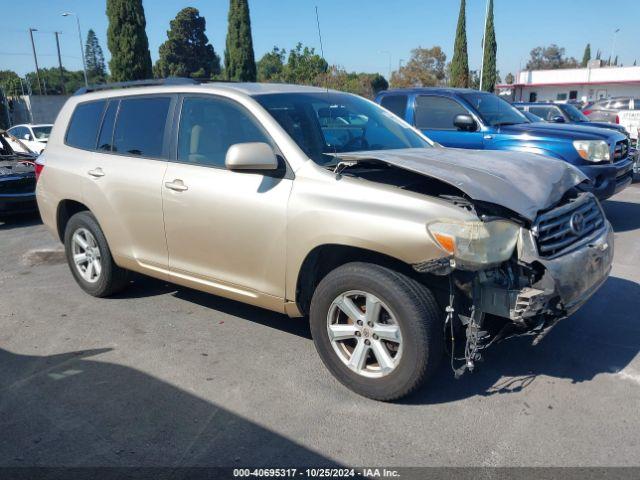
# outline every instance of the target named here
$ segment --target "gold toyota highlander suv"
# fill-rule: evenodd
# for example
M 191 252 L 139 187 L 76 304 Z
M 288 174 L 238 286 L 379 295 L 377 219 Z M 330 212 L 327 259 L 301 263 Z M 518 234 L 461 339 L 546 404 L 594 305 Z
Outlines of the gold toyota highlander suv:
M 357 393 L 379 400 L 395 400 L 413 391 L 435 371 L 443 355 L 449 355 L 456 376 L 473 369 L 485 347 L 508 336 L 531 334 L 537 343 L 556 322 L 577 310 L 606 281 L 613 258 L 613 234 L 597 199 L 580 189 L 586 177 L 567 163 L 525 153 L 444 149 L 383 108 L 355 95 L 309 87 L 271 84 L 200 84 L 175 80 L 79 91 L 61 110 L 38 166 L 37 200 L 44 223 L 65 245 L 69 266 L 79 286 L 93 296 L 106 297 L 126 287 L 130 270 L 295 317 L 308 317 L 316 349 L 333 376 Z

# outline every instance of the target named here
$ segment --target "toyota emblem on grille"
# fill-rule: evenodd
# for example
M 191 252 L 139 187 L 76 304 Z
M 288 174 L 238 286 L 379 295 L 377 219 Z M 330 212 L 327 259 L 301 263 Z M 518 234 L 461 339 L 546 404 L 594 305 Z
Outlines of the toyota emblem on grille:
M 580 213 L 574 213 L 571 217 L 569 222 L 569 226 L 572 233 L 577 236 L 581 235 L 584 229 L 584 225 L 585 221 L 584 216 Z

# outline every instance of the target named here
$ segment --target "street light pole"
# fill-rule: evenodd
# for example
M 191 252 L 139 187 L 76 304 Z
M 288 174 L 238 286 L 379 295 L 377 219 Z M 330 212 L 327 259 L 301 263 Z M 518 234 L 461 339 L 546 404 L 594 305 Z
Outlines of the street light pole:
M 614 61 L 614 57 L 616 40 L 617 35 L 620 30 L 620 28 L 618 28 L 614 31 L 613 35 L 612 48 L 610 59 L 609 62 L 609 66 L 611 66 L 611 62 Z
M 29 31 L 32 47 L 34 59 L 36 71 L 36 76 L 38 84 L 38 88 L 41 96 L 43 94 L 40 80 L 39 69 L 37 58 L 33 36 L 33 32 L 38 30 L 33 28 L 29 28 Z
M 73 16 L 76 18 L 78 34 L 81 53 L 83 65 L 83 69 L 85 85 L 88 89 L 88 81 L 86 65 L 83 44 L 80 23 L 78 15 L 72 12 L 66 12 L 61 15 L 65 17 L 69 16 Z
M 388 55 L 388 79 L 390 82 L 392 71 L 392 55 L 390 51 L 386 50 L 381 50 L 383 51 L 379 51 L 379 53 L 386 54 Z

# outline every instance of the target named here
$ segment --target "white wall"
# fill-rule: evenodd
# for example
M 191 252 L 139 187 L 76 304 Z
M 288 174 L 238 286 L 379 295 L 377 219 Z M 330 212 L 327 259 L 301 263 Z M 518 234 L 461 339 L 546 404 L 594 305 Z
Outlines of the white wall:
M 617 96 L 627 96 L 640 98 L 640 84 L 632 84 L 628 85 L 622 84 L 606 84 L 602 85 L 575 85 L 553 86 L 525 86 L 516 89 L 515 96 L 515 101 L 529 101 L 531 92 L 537 93 L 537 101 L 552 101 L 559 100 L 558 96 L 561 94 L 566 94 L 568 100 L 570 91 L 577 91 L 577 99 L 582 100 L 595 100 L 602 98 Z

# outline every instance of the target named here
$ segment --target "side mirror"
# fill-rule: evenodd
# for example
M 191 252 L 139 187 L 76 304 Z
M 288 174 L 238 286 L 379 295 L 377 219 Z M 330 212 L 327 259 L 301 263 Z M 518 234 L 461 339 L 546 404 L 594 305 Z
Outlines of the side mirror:
M 258 142 L 252 143 L 240 143 L 232 145 L 227 152 L 225 159 L 225 165 L 228 170 L 277 170 L 278 166 L 277 158 L 271 146 L 265 143 Z
M 31 135 L 28 133 L 23 136 L 24 141 L 25 140 L 30 141 L 31 139 Z
M 553 116 L 551 120 L 552 123 L 565 123 L 565 121 L 564 117 L 560 116 Z
M 465 114 L 458 114 L 454 119 L 454 126 L 460 130 L 465 131 L 469 131 L 469 132 L 477 130 L 477 124 L 471 115 Z

